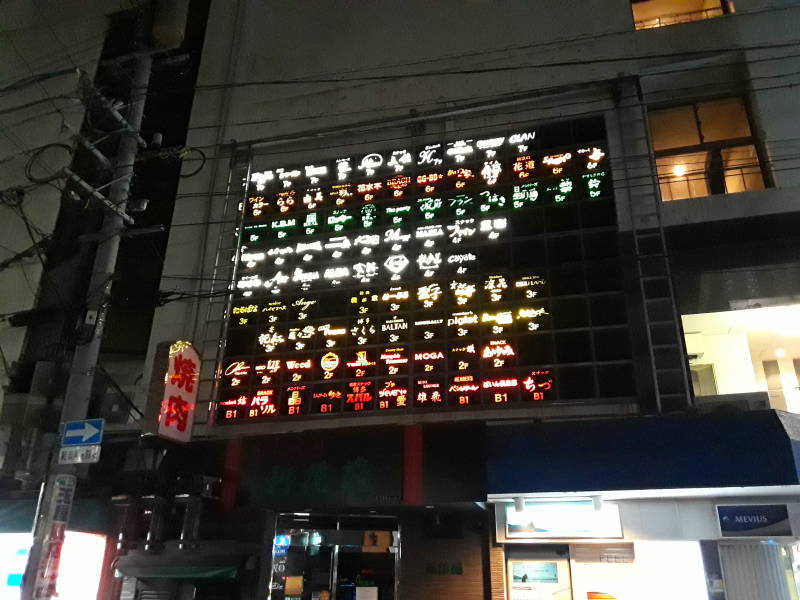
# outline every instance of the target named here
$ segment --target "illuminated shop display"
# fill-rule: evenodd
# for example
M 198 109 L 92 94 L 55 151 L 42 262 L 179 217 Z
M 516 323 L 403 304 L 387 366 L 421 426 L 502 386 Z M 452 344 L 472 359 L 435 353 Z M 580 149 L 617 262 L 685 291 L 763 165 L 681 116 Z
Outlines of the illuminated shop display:
M 253 172 L 247 185 L 237 266 L 216 414 L 218 423 L 381 411 L 463 410 L 475 407 L 494 408 L 633 395 L 629 357 L 623 350 L 604 357 L 602 346 L 627 346 L 627 323 L 616 255 L 615 215 L 601 120 L 575 122 L 408 148 L 393 148 L 304 165 Z

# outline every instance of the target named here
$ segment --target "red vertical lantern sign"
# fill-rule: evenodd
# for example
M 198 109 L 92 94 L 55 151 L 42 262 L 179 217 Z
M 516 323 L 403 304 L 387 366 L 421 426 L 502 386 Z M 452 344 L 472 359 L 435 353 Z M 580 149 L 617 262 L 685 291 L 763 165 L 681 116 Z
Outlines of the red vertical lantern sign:
M 167 439 L 180 442 L 190 442 L 198 391 L 200 363 L 200 357 L 190 343 L 182 341 L 177 341 L 170 346 L 168 371 L 165 376 L 165 384 L 159 417 L 158 435 Z

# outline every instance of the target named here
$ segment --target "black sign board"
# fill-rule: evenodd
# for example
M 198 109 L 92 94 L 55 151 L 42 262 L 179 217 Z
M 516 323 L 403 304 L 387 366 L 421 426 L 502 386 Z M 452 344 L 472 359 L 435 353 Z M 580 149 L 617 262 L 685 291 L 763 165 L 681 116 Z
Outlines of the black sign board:
M 786 504 L 771 504 L 767 505 L 717 505 L 717 513 L 722 537 L 759 537 L 792 536 L 792 529 L 789 519 L 788 508 Z

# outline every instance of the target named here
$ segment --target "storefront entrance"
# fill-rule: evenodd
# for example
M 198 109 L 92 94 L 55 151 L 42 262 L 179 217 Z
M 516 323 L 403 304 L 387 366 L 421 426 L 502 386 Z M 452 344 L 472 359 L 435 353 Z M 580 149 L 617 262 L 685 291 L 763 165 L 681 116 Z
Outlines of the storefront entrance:
M 667 600 L 709 600 L 699 543 L 686 541 L 640 541 L 633 543 L 590 543 L 506 545 L 506 578 L 507 600 Z
M 320 515 L 300 513 L 288 513 L 278 515 L 272 555 L 272 569 L 269 600 L 392 600 L 396 598 L 399 539 L 399 526 L 397 518 L 380 516 L 334 515 Z

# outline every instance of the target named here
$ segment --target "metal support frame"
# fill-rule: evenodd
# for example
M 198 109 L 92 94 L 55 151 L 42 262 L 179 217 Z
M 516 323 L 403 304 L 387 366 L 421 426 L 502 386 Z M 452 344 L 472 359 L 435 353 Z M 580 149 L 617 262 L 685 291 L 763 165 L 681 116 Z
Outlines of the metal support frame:
M 246 200 L 247 188 L 252 166 L 252 149 L 247 146 L 232 153 L 224 204 L 222 210 L 222 224 L 215 251 L 214 264 L 210 284 L 207 288 L 208 297 L 202 337 L 199 342 L 202 364 L 200 383 L 211 384 L 209 400 L 208 425 L 213 425 L 215 416 L 214 407 L 217 400 L 221 376 L 222 362 L 228 330 L 229 316 L 235 289 L 235 277 L 239 264 L 239 253 L 243 232 L 244 205 Z M 240 179 L 246 183 L 239 189 Z

